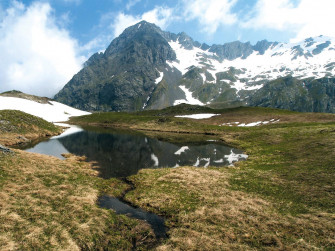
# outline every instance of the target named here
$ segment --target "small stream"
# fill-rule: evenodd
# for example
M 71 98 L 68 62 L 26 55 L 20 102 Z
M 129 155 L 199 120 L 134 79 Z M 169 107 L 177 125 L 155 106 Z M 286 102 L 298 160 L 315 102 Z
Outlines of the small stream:
M 147 212 L 142 209 L 133 207 L 121 201 L 120 199 L 108 196 L 101 196 L 98 200 L 98 205 L 101 207 L 109 209 L 113 209 L 117 214 L 123 214 L 136 219 L 143 220 L 150 224 L 155 234 L 157 239 L 165 238 L 167 237 L 165 224 L 164 223 L 164 219 L 161 217 L 155 214 L 148 212 Z
M 86 129 L 76 126 L 72 126 L 62 134 L 45 141 L 24 146 L 20 148 L 30 152 L 40 153 L 55 156 L 59 158 L 64 159 L 61 154 L 66 153 L 71 153 L 80 156 L 85 155 L 88 161 L 95 161 L 99 167 L 100 177 L 107 179 L 114 177 L 123 179 L 129 176 L 137 173 L 140 169 L 147 168 L 156 168 L 167 167 L 174 168 L 180 166 L 195 166 L 199 167 L 218 166 L 216 167 L 231 165 L 236 161 L 243 160 L 248 157 L 241 150 L 230 147 L 212 139 L 207 141 L 193 136 L 193 139 L 185 138 L 177 143 L 170 142 L 147 136 L 143 134 L 112 129 L 94 128 Z M 163 218 L 154 214 L 132 206 L 122 200 L 108 196 L 101 196 L 98 201 L 99 206 L 109 209 L 113 209 L 117 214 L 124 214 L 137 219 L 144 220 L 150 224 L 158 240 L 166 237 L 166 229 Z

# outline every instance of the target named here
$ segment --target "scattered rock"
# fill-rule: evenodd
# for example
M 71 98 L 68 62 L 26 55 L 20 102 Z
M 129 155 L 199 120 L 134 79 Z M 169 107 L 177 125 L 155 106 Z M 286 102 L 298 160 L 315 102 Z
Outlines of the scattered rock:
M 30 140 L 25 137 L 21 135 L 20 134 L 17 138 L 22 141 L 25 142 L 30 142 Z
M 0 152 L 3 153 L 8 154 L 11 153 L 15 153 L 13 151 L 8 148 L 5 147 L 0 144 Z

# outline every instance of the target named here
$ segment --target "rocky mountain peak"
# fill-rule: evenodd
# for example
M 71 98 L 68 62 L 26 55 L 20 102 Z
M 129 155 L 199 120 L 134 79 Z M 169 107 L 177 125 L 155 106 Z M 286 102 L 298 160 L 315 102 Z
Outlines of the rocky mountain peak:
M 268 48 L 273 45 L 274 45 L 274 46 L 278 44 L 277 42 L 269 42 L 266 40 L 261 40 L 263 41 L 258 41 L 253 47 L 253 49 L 257 51 L 262 55 L 263 55 Z
M 184 32 L 176 34 L 164 31 L 154 24 L 142 21 L 124 30 L 121 35 L 113 40 L 104 53 L 95 53 L 85 64 L 83 69 L 73 77 L 69 83 L 55 96 L 56 100 L 78 108 L 90 111 L 134 111 L 146 109 L 157 109 L 182 103 L 197 104 L 208 104 L 223 103 L 228 106 L 233 104 L 238 105 L 246 104 L 293 108 L 288 103 L 297 105 L 301 110 L 306 102 L 316 100 L 322 101 L 322 105 L 314 104 L 307 109 L 311 111 L 324 111 L 333 112 L 335 105 L 331 100 L 334 92 L 334 82 L 328 83 L 310 81 L 314 79 L 330 78 L 335 76 L 335 40 L 327 37 L 318 37 L 310 38 L 298 43 L 281 43 L 262 40 L 253 45 L 248 42 L 235 41 L 221 45 L 217 44 L 212 45 L 202 44 L 194 40 Z M 296 94 L 288 99 L 289 94 L 285 91 L 279 94 L 279 90 L 285 89 L 291 80 L 285 76 L 291 76 L 298 81 L 291 85 L 289 91 Z M 313 86 L 325 93 L 324 97 L 320 100 Z M 299 97 L 304 101 L 299 105 L 294 102 L 294 97 Z M 272 95 L 279 96 L 275 103 L 270 102 Z M 305 94 L 309 95 L 309 99 L 302 98 Z M 265 94 L 262 90 L 267 91 L 271 94 Z M 283 81 L 275 81 L 281 77 Z M 266 96 L 266 100 L 261 99 Z
M 159 27 L 146 21 L 142 21 L 128 28 L 118 37 L 112 41 L 112 42 L 108 47 L 105 52 L 105 57 L 113 57 L 120 53 L 126 54 L 123 60 L 127 62 L 135 61 L 143 56 L 148 63 L 161 64 L 168 60 L 173 60 L 177 57 L 174 52 L 169 45 L 167 41 L 164 37 L 164 33 Z

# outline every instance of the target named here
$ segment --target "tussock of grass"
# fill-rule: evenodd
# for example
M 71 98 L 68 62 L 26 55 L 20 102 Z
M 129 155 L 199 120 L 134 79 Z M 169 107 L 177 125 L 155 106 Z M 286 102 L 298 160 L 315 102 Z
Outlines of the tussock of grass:
M 110 248 L 128 250 L 132 249 L 134 241 L 140 248 L 151 244 L 154 236 L 149 226 L 124 216 L 117 215 L 111 211 L 99 208 L 96 204 L 97 197 L 100 193 L 108 191 L 110 195 L 118 195 L 122 189 L 122 185 L 120 181 L 113 180 L 105 181 L 97 177 L 90 164 L 79 160 L 73 156 L 64 161 L 52 157 L 24 152 L 17 150 L 14 155 L 0 154 L 0 162 L 2 178 L 0 188 L 0 250 L 10 249 L 21 250 L 46 250 L 50 249 L 65 250 L 101 250 Z M 99 187 L 104 189 L 99 191 Z

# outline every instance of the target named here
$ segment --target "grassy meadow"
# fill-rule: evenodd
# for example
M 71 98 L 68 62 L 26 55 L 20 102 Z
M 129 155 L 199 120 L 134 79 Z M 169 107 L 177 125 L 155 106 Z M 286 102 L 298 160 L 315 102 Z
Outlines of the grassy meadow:
M 250 108 L 214 109 L 184 105 L 161 110 L 136 113 L 97 113 L 87 116 L 72 118 L 71 123 L 88 126 L 113 127 L 142 131 L 146 134 L 171 141 L 213 137 L 243 150 L 249 155 L 248 159 L 237 163 L 233 166 L 218 168 L 200 168 L 190 167 L 143 169 L 137 174 L 128 178 L 135 188 L 128 191 L 129 186 L 118 179 L 102 180 L 83 157 L 69 156 L 66 160 L 15 150 L 13 154 L 0 153 L 0 250 L 58 249 L 111 250 L 151 249 L 162 250 L 335 250 L 335 114 L 300 113 L 266 108 Z M 95 202 L 100 194 L 119 196 L 125 192 L 124 199 L 135 205 L 165 217 L 169 237 L 157 243 L 149 226 L 141 222 L 98 207 Z M 198 120 L 173 117 L 177 114 L 214 113 L 219 115 L 208 119 Z M 254 127 L 230 126 L 226 123 L 248 123 L 271 120 L 276 122 Z M 15 129 L 15 135 L 29 135 L 31 129 Z M 12 133 L 2 131 L 0 145 Z M 25 123 L 14 123 L 25 128 Z M 37 132 L 45 127 L 40 125 Z
M 170 236 L 158 249 L 163 250 L 286 250 L 335 250 L 335 116 L 331 114 L 302 113 L 266 108 L 237 108 L 221 110 L 187 106 L 179 106 L 158 111 L 150 111 L 142 113 L 103 113 L 74 118 L 74 123 L 91 124 L 103 126 L 127 127 L 131 129 L 148 131 L 150 135 L 158 135 L 163 138 L 162 132 L 175 132 L 186 138 L 191 134 L 213 136 L 245 151 L 249 156 L 248 160 L 237 163 L 232 167 L 208 168 L 181 167 L 174 169 L 142 170 L 136 175 L 129 178 L 133 183 L 136 189 L 126 194 L 125 198 L 132 203 L 166 217 Z M 209 112 L 221 115 L 207 119 L 199 120 L 175 118 L 176 114 L 188 114 Z M 269 121 L 275 119 L 276 123 L 253 127 L 219 126 L 232 122 L 249 123 L 260 121 Z

